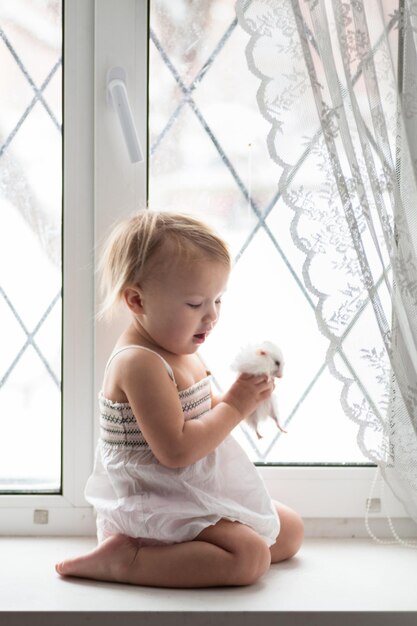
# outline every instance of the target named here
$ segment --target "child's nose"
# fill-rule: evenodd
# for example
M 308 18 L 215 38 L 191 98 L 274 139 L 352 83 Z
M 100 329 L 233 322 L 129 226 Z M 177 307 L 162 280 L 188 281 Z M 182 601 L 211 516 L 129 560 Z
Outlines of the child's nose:
M 212 307 L 211 308 L 207 310 L 203 319 L 207 322 L 211 322 L 213 323 L 217 320 L 218 316 L 217 308 L 214 306 Z

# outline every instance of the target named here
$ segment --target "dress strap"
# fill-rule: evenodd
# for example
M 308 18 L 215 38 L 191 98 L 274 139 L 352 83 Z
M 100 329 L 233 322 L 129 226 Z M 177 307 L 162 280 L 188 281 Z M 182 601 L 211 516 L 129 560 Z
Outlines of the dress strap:
M 107 370 L 112 360 L 120 353 L 128 349 L 136 348 L 144 350 L 152 353 L 158 356 L 162 361 L 170 377 L 176 386 L 174 374 L 172 369 L 168 362 L 159 354 L 155 351 L 150 349 L 143 346 L 133 344 L 129 345 L 123 347 L 119 349 L 111 355 L 106 365 L 105 372 Z

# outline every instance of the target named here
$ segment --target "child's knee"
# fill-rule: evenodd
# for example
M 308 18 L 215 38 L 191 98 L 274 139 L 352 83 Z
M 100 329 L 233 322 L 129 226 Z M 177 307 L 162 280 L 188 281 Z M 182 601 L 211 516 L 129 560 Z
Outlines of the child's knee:
M 243 539 L 236 557 L 235 572 L 236 580 L 236 584 L 245 585 L 249 585 L 254 583 L 263 575 L 268 571 L 271 563 L 271 553 L 265 541 L 251 529 Z
M 302 518 L 295 512 L 293 512 L 291 523 L 288 530 L 288 558 L 293 557 L 299 550 L 302 544 L 304 537 L 304 524 Z
M 281 515 L 281 529 L 276 544 L 272 548 L 273 563 L 289 559 L 297 554 L 302 544 L 304 537 L 304 524 L 302 518 L 293 510 L 286 508 L 285 515 Z

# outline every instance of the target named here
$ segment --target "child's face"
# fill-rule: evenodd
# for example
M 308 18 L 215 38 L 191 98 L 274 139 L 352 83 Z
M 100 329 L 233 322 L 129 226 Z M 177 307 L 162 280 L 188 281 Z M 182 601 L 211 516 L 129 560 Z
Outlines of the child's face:
M 165 268 L 159 277 L 141 290 L 142 297 L 143 313 L 138 320 L 147 334 L 155 344 L 174 354 L 192 354 L 202 345 L 218 320 L 221 298 L 226 288 L 230 270 L 225 264 L 209 259 L 179 262 Z

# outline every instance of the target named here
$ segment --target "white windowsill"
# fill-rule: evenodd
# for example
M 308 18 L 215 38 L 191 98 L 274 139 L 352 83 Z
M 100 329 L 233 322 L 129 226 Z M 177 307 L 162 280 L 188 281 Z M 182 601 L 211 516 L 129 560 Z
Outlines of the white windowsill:
M 291 561 L 273 566 L 260 582 L 250 587 L 189 590 L 157 589 L 71 579 L 63 580 L 54 572 L 54 563 L 66 557 L 83 553 L 95 545 L 95 538 L 30 537 L 0 537 L 0 624 L 10 626 L 29 624 L 33 626 L 99 624 L 103 626 L 128 626 L 203 625 L 251 626 L 258 620 L 260 626 L 278 625 L 351 626 L 409 626 L 417 624 L 417 595 L 415 591 L 415 574 L 417 570 L 417 551 L 399 546 L 381 546 L 368 539 L 327 539 L 307 538 L 298 556 Z

